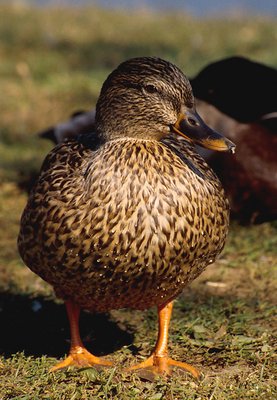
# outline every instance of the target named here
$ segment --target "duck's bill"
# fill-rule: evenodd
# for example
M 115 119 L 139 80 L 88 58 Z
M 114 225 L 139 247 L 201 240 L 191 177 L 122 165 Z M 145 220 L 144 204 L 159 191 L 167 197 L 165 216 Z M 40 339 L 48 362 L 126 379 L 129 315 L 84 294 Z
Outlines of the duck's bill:
M 235 151 L 235 144 L 229 140 L 206 125 L 205 123 L 199 115 L 195 110 L 189 110 L 184 113 L 180 113 L 179 117 L 175 124 L 172 126 L 172 130 L 176 133 L 180 135 L 188 140 L 208 149 L 219 151 L 228 151 L 234 153 Z

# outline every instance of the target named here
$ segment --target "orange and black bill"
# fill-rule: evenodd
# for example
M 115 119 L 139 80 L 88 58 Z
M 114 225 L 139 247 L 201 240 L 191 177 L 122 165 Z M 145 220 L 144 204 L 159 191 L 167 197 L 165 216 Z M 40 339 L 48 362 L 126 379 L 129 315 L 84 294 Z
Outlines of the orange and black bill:
M 177 121 L 172 127 L 173 131 L 178 134 L 190 141 L 209 149 L 217 151 L 228 151 L 234 154 L 235 150 L 235 144 L 228 139 L 222 135 L 218 133 L 205 124 L 205 123 L 199 115 L 195 110 L 191 109 L 192 110 L 186 110 L 185 113 L 180 113 Z

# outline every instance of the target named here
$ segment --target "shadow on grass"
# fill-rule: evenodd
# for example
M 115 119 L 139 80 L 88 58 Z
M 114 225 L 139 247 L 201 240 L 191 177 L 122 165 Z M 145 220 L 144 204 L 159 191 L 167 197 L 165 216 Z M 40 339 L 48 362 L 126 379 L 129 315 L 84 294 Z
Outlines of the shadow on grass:
M 0 319 L 1 323 L 0 338 L 0 353 L 7 357 L 17 352 L 23 351 L 27 355 L 40 356 L 45 355 L 59 358 L 69 351 L 70 339 L 69 327 L 64 305 L 57 304 L 50 300 L 46 300 L 42 298 L 36 298 L 32 299 L 26 296 L 20 295 L 14 295 L 7 293 L 0 293 Z M 86 346 L 94 355 L 104 355 L 109 354 L 121 348 L 126 345 L 132 345 L 133 341 L 133 333 L 120 328 L 117 323 L 110 320 L 108 315 L 104 314 L 91 315 L 83 312 L 81 315 L 80 325 L 81 335 Z

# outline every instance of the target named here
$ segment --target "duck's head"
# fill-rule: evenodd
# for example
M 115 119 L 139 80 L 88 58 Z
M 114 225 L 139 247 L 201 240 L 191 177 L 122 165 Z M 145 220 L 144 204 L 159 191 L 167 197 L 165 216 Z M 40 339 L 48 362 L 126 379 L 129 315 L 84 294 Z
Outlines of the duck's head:
M 96 129 L 101 138 L 105 141 L 121 138 L 141 138 L 153 140 L 161 140 L 172 132 L 180 135 L 190 141 L 211 149 L 221 151 L 234 151 L 235 145 L 227 139 L 207 126 L 196 112 L 194 104 L 194 99 L 189 81 L 179 68 L 167 61 L 152 57 L 140 57 L 131 59 L 119 65 L 108 77 L 103 85 L 96 108 Z

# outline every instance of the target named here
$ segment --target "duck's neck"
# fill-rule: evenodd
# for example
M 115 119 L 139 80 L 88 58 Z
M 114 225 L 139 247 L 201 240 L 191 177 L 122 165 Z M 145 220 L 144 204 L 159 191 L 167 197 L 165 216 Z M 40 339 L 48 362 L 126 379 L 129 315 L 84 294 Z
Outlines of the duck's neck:
M 114 126 L 110 127 L 105 126 L 101 127 L 96 125 L 96 133 L 99 138 L 104 142 L 121 139 L 126 140 L 132 140 L 139 139 L 146 140 L 159 141 L 165 137 L 171 132 L 169 126 L 166 132 L 165 128 L 161 129 L 161 127 L 150 127 L 142 123 L 137 123 L 133 125 L 128 121 L 129 125 L 123 123 L 119 126 Z

